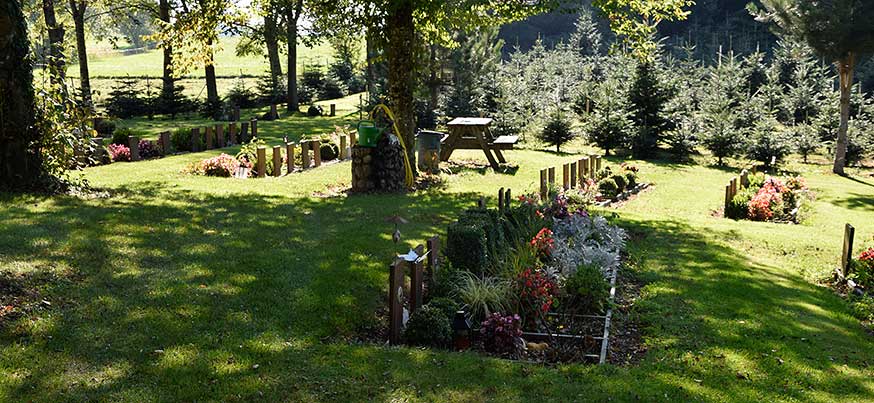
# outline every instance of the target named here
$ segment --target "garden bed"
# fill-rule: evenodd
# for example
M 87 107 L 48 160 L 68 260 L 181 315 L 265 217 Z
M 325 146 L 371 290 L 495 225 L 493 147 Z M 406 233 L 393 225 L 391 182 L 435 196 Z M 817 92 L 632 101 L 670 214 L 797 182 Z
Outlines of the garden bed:
M 725 204 L 722 215 L 727 218 L 780 223 L 799 223 L 803 218 L 805 212 L 814 196 L 807 186 L 804 177 L 790 177 L 782 179 L 760 173 L 751 175 L 744 170 L 740 176 L 732 179 L 726 187 L 725 192 Z

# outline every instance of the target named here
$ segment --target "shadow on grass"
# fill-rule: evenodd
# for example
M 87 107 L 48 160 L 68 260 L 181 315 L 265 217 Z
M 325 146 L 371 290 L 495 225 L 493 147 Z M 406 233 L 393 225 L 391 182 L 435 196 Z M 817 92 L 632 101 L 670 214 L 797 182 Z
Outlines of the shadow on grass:
M 6 351 L 5 368 L 29 374 L 5 385 L 14 400 L 307 401 L 394 400 L 406 396 L 426 401 L 451 400 L 481 401 L 496 398 L 513 401 L 585 399 L 627 401 L 728 399 L 772 401 L 786 395 L 803 401 L 807 389 L 815 388 L 836 400 L 867 396 L 869 386 L 861 376 L 843 374 L 835 384 L 829 383 L 838 367 L 859 371 L 866 364 L 851 355 L 874 355 L 852 318 L 832 313 L 842 309 L 834 295 L 770 267 L 755 264 L 696 230 L 677 222 L 621 220 L 636 237 L 631 248 L 637 263 L 655 282 L 639 305 L 653 351 L 640 368 L 570 366 L 553 368 L 487 359 L 474 355 L 348 345 L 335 340 L 374 318 L 373 311 L 384 302 L 388 260 L 402 249 L 391 244 L 386 216 L 399 213 L 411 222 L 401 228 L 405 239 L 418 241 L 442 231 L 478 195 L 429 192 L 418 196 L 378 195 L 328 199 L 292 199 L 251 194 L 222 197 L 162 190 L 157 183 L 141 182 L 120 190 L 115 198 L 92 200 L 54 198 L 51 207 L 37 215 L 24 206 L 0 209 L 0 254 L 12 261 L 42 257 L 77 268 L 84 280 L 59 291 L 76 303 L 37 327 L 20 326 L 2 334 Z M 750 372 L 748 380 L 737 379 L 738 365 Z M 829 362 L 826 352 L 840 358 Z

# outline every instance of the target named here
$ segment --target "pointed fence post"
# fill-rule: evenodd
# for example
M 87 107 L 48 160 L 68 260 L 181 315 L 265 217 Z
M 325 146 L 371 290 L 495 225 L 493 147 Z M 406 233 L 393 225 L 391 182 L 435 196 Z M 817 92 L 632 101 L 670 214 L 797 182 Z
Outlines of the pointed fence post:
M 258 169 L 257 176 L 260 178 L 264 178 L 266 175 L 266 146 L 259 146 L 257 149 L 257 171 Z

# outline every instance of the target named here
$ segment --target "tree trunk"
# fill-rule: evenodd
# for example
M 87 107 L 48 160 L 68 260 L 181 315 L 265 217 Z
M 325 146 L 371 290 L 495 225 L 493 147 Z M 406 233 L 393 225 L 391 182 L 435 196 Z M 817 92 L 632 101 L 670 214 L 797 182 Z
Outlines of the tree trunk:
M 214 55 L 211 50 L 205 65 L 205 74 L 207 94 L 207 102 L 214 106 L 218 103 L 219 99 L 217 88 L 216 76 L 214 62 Z M 212 48 L 212 42 L 211 40 L 207 42 L 206 46 Z
M 438 106 L 441 83 L 440 77 L 441 65 L 437 55 L 437 45 L 431 43 L 430 48 L 429 79 L 428 81 L 429 93 L 429 109 L 432 111 L 437 111 Z
M 163 55 L 162 95 L 162 99 L 169 100 L 173 99 L 174 95 L 174 80 L 172 76 L 172 48 L 169 43 L 165 43 L 162 45 Z M 159 0 L 159 19 L 165 23 L 170 23 L 170 5 L 169 0 Z
M 844 58 L 836 62 L 840 80 L 840 122 L 835 149 L 835 156 L 833 172 L 837 174 L 843 175 L 846 162 L 846 157 L 848 141 L 848 125 L 850 109 L 850 103 L 851 93 L 855 63 L 855 55 L 851 52 Z
M 365 73 L 366 89 L 368 93 L 368 97 L 372 100 L 376 93 L 376 83 L 375 70 L 373 61 L 376 56 L 376 44 L 374 43 L 375 37 L 374 39 L 375 34 L 372 28 L 368 28 L 365 35 L 366 47 L 366 69 Z
M 279 49 L 277 37 L 277 17 L 274 9 L 271 5 L 268 11 L 264 18 L 264 35 L 270 69 L 271 81 L 273 83 L 279 83 L 282 76 L 282 72 L 279 53 Z
M 39 139 L 39 134 L 34 128 L 34 100 L 32 62 L 29 57 L 29 42 L 25 17 L 19 1 L 2 1 L 0 5 L 0 95 L 0 171 L 0 187 L 10 189 L 25 189 L 42 176 L 41 156 L 33 143 Z
M 43 0 L 42 4 L 45 22 L 48 29 L 49 43 L 49 47 L 48 64 L 50 77 L 53 83 L 60 85 L 64 85 L 65 75 L 65 64 L 63 50 L 64 28 L 57 24 L 54 0 Z
M 415 114 L 413 101 L 414 79 L 414 61 L 413 54 L 415 29 L 414 29 L 412 0 L 399 0 L 394 2 L 387 21 L 388 29 L 388 47 L 387 52 L 388 66 L 389 96 L 391 107 L 395 115 L 399 133 L 396 133 L 405 144 L 411 167 L 415 173 L 416 169 L 414 147 Z
M 287 61 L 287 69 L 288 73 L 287 78 L 287 109 L 289 114 L 294 114 L 299 112 L 299 101 L 297 83 L 297 49 L 298 21 L 302 7 L 302 1 L 298 0 L 293 3 L 288 5 L 286 10 L 287 24 L 287 30 L 286 30 L 288 50 Z
M 84 1 L 77 4 L 77 0 L 70 0 L 70 8 L 73 19 L 76 39 L 78 60 L 80 73 L 80 88 L 83 106 L 89 110 L 93 107 L 87 56 L 84 20 L 87 5 Z

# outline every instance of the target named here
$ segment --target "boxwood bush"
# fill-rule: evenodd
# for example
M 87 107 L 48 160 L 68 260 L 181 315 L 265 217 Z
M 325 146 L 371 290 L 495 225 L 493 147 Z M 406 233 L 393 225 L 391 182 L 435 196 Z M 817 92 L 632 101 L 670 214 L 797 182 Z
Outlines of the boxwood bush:
M 427 346 L 440 347 L 447 346 L 451 340 L 452 334 L 449 318 L 441 308 L 426 304 L 417 310 L 411 315 L 404 331 L 404 338 L 407 343 L 420 346 Z

